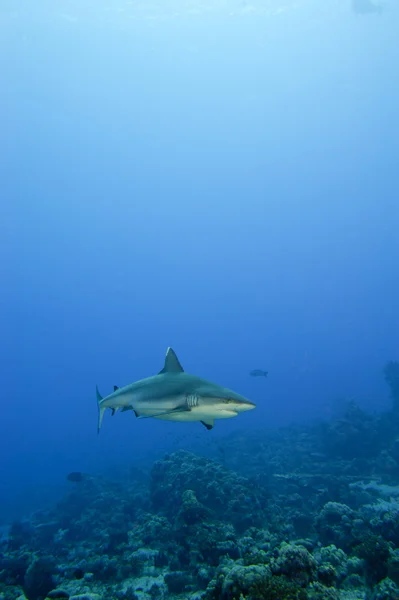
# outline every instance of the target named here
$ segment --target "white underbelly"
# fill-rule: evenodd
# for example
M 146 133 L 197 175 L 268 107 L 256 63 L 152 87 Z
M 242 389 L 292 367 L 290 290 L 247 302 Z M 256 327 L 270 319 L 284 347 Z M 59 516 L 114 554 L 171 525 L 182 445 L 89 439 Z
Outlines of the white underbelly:
M 195 408 L 190 411 L 180 412 L 171 413 L 162 415 L 157 415 L 155 418 L 166 420 L 182 422 L 193 422 L 212 419 L 222 419 L 231 418 L 237 416 L 237 412 L 233 411 L 223 410 L 213 412 L 208 410 L 206 411 L 201 410 L 201 408 Z

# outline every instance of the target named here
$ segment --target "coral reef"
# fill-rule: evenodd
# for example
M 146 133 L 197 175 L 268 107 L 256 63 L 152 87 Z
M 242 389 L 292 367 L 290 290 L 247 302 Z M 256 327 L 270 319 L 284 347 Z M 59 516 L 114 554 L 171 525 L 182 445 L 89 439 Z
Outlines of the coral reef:
M 393 408 L 396 413 L 399 409 L 399 361 L 394 361 L 390 360 L 392 361 L 387 362 L 383 370 L 384 377 L 390 389 L 393 402 Z
M 233 435 L 223 441 L 223 454 L 215 446 L 202 453 L 180 449 L 156 460 L 148 474 L 133 482 L 117 483 L 93 475 L 70 481 L 71 489 L 56 505 L 11 524 L 7 535 L 0 539 L 0 600 L 39 600 L 63 598 L 71 600 L 162 600 L 168 598 L 186 600 L 350 600 L 357 599 L 382 600 L 399 598 L 399 423 L 390 414 L 370 415 L 351 403 L 335 421 L 268 432 L 264 431 Z M 390 364 L 385 376 L 395 394 L 396 363 Z

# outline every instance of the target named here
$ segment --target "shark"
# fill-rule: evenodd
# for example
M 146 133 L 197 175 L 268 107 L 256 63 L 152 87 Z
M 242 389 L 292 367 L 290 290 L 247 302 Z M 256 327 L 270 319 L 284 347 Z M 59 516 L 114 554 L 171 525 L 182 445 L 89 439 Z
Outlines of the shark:
M 166 352 L 164 366 L 158 374 L 142 379 L 123 387 L 114 386 L 114 391 L 106 397 L 102 397 L 96 385 L 96 391 L 98 410 L 98 433 L 101 427 L 105 410 L 110 408 L 113 415 L 118 411 L 124 412 L 131 410 L 139 418 L 154 418 L 173 421 L 186 422 L 200 421 L 208 430 L 213 429 L 215 420 L 235 417 L 240 413 L 254 409 L 256 405 L 243 396 L 229 389 L 184 371 L 173 349 L 169 347 Z

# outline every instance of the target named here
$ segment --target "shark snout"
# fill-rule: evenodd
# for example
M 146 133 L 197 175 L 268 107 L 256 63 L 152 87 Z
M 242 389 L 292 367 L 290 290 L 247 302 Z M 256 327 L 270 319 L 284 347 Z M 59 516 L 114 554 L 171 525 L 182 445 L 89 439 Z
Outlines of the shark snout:
M 251 410 L 255 408 L 256 406 L 255 404 L 244 398 L 242 399 L 233 399 L 227 400 L 227 404 L 228 404 L 230 410 L 234 411 L 237 414 Z
M 248 401 L 247 402 L 243 402 L 241 403 L 236 405 L 235 410 L 238 412 L 245 412 L 253 409 L 257 406 L 253 403 Z

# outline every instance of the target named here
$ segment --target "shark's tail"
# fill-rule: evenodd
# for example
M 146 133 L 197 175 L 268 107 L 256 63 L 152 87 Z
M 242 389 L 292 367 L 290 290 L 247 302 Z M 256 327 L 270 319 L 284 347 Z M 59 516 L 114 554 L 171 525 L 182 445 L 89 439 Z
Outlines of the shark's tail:
M 97 385 L 96 388 L 96 393 L 98 408 L 98 426 L 97 431 L 99 434 L 103 418 L 104 412 L 106 409 L 106 407 L 101 406 L 101 403 L 103 399 L 100 393 L 99 392 Z

